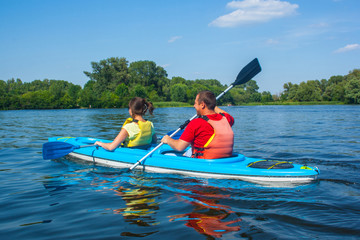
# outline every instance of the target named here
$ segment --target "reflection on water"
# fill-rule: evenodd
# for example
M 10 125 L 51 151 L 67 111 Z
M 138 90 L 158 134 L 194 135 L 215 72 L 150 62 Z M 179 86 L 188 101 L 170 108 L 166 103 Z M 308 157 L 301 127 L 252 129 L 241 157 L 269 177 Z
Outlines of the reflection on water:
M 67 171 L 62 174 L 53 175 L 44 177 L 43 184 L 48 191 L 50 195 L 54 196 L 64 194 L 64 192 L 74 192 L 78 190 L 99 192 L 104 193 L 108 196 L 111 195 L 119 197 L 119 201 L 116 201 L 118 207 L 106 207 L 103 203 L 99 204 L 103 208 L 87 209 L 89 213 L 98 212 L 107 214 L 110 213 L 122 216 L 125 222 L 142 227 L 156 226 L 160 223 L 156 218 L 156 211 L 159 210 L 159 203 L 157 199 L 161 194 L 159 188 L 150 186 L 145 185 L 148 180 L 138 176 L 129 174 L 121 175 L 121 172 L 112 173 L 102 172 L 110 169 L 96 168 L 89 168 L 81 169 L 81 165 L 77 165 L 69 162 L 65 159 L 63 159 L 64 164 L 66 162 L 72 170 L 71 172 Z M 158 231 L 153 231 L 141 233 L 127 231 L 120 234 L 123 236 L 142 237 L 150 235 Z
M 126 206 L 121 208 L 113 209 L 113 213 L 122 215 L 126 221 L 141 226 L 157 225 L 160 222 L 157 222 L 154 216 L 156 212 L 159 208 L 156 198 L 160 193 L 157 188 L 152 187 L 148 187 L 135 184 L 132 182 L 129 183 L 131 187 L 125 187 L 120 185 L 120 183 L 125 183 L 118 180 L 113 181 L 105 180 L 98 182 L 96 178 L 92 185 L 97 187 L 97 189 L 102 188 L 107 190 L 112 191 L 124 201 Z M 135 180 L 137 178 L 132 178 Z
M 196 189 L 192 188 L 189 194 L 180 193 L 176 195 L 183 199 L 194 207 L 192 211 L 188 213 L 180 214 L 169 216 L 171 221 L 186 221 L 185 226 L 190 227 L 194 229 L 199 233 L 218 238 L 222 237 L 223 234 L 236 231 L 240 231 L 241 227 L 237 225 L 233 226 L 228 225 L 234 224 L 241 221 L 240 217 L 232 220 L 229 220 L 231 213 L 234 213 L 229 206 L 224 205 L 218 203 L 219 199 L 228 198 L 231 196 L 229 195 L 223 195 L 219 193 L 219 189 L 215 187 L 196 186 Z
M 208 211 L 209 212 L 202 213 L 194 212 L 186 214 L 181 214 L 169 217 L 173 217 L 169 221 L 179 220 L 177 221 L 186 221 L 185 226 L 190 227 L 194 229 L 199 233 L 219 238 L 223 236 L 223 234 L 235 231 L 239 231 L 241 229 L 240 226 L 227 226 L 229 225 L 241 221 L 241 219 L 238 219 L 230 221 L 222 221 L 229 216 L 229 214 L 220 212 Z
M 122 199 L 126 202 L 127 208 L 120 208 L 113 211 L 116 213 L 120 213 L 127 219 L 131 219 L 144 216 L 145 217 L 151 214 L 155 213 L 155 210 L 159 209 L 158 205 L 155 201 L 154 197 L 158 195 L 153 189 L 141 188 L 137 189 L 125 188 L 120 187 L 115 190 L 117 193 L 116 195 L 122 196 Z M 143 224 L 146 225 L 148 224 Z
M 94 209 L 88 209 L 88 212 L 96 212 L 111 213 L 122 216 L 125 222 L 142 227 L 156 226 L 161 223 L 157 216 L 157 212 L 161 209 L 160 200 L 163 191 L 170 191 L 174 196 L 175 202 L 181 202 L 193 207 L 191 211 L 166 216 L 170 222 L 185 222 L 184 225 L 191 228 L 204 235 L 218 238 L 222 237 L 226 233 L 239 231 L 241 228 L 237 223 L 242 221 L 231 209 L 231 207 L 220 203 L 220 199 L 231 199 L 231 195 L 221 193 L 227 190 L 212 186 L 206 185 L 206 183 L 197 179 L 157 178 L 150 174 L 144 173 L 140 173 L 136 174 L 124 172 L 101 172 L 110 169 L 104 168 L 81 168 L 80 164 L 77 169 L 76 164 L 68 162 L 65 158 L 63 161 L 67 163 L 72 170 L 60 174 L 44 177 L 43 182 L 44 186 L 52 196 L 61 195 L 65 191 L 69 193 L 78 189 L 87 191 L 91 190 L 108 194 L 119 197 L 118 208 L 106 207 Z M 120 234 L 123 236 L 142 237 L 150 235 L 158 231 L 152 231 L 140 233 L 136 232 L 127 231 Z

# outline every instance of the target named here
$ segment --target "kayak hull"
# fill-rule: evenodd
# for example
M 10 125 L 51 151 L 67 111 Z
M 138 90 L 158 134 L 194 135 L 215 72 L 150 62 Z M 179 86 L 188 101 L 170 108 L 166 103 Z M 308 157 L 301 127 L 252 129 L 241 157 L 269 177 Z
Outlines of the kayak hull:
M 198 159 L 183 157 L 181 153 L 173 151 L 168 145 L 163 145 L 141 163 L 135 168 L 149 172 L 179 174 L 204 178 L 237 179 L 252 182 L 273 182 L 304 183 L 316 180 L 320 172 L 316 167 L 312 167 L 296 164 L 286 162 L 285 165 L 292 166 L 285 168 L 277 167 L 285 162 L 275 161 L 271 161 L 271 165 L 265 167 L 252 167 L 259 163 L 270 163 L 263 159 L 248 158 L 241 154 L 234 154 L 232 157 L 219 159 Z M 96 146 L 89 146 L 87 147 L 79 148 L 68 154 L 69 157 L 77 159 L 98 165 L 115 168 L 129 168 L 133 165 L 155 147 L 154 146 L 147 150 L 127 148 L 118 148 L 113 151 L 108 151 Z M 55 141 L 66 142 L 78 146 L 92 144 L 96 141 L 110 141 L 101 139 L 77 137 L 78 138 L 68 137 L 61 137 L 59 138 L 49 138 L 49 142 Z

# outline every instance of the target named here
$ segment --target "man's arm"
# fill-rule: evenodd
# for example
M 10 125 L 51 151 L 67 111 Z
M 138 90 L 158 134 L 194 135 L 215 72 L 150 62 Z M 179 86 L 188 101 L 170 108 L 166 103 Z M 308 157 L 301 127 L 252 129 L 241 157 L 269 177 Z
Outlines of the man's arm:
M 217 113 L 226 113 L 229 114 L 227 112 L 221 109 L 217 106 L 214 108 L 214 111 Z
M 227 119 L 228 119 L 230 125 L 233 126 L 234 122 L 235 124 L 235 119 L 228 113 L 225 111 L 221 109 L 220 109 L 217 105 L 214 109 L 215 112 L 218 113 L 223 113 L 228 115 Z
M 182 151 L 186 149 L 190 144 L 190 142 L 186 142 L 186 141 L 180 139 L 176 140 L 177 139 L 172 139 L 170 136 L 166 135 L 161 139 L 161 143 L 162 142 L 169 145 L 172 148 L 177 151 Z

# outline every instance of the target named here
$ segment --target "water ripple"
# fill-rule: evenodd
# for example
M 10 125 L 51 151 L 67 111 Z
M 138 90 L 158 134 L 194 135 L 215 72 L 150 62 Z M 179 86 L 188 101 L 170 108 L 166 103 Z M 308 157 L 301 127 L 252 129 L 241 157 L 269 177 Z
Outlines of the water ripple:
M 360 168 L 360 106 L 259 106 L 255 107 L 223 107 L 235 117 L 235 150 L 247 156 L 276 160 L 292 161 L 298 163 L 318 166 L 321 172 L 319 181 L 304 185 L 286 185 L 257 184 L 233 180 L 192 178 L 178 175 L 135 172 L 99 167 L 62 158 L 54 161 L 43 161 L 40 148 L 49 136 L 87 136 L 111 139 L 115 137 L 128 114 L 126 109 L 0 111 L 0 167 L 2 187 L 0 198 L 0 231 L 3 239 L 180 239 L 188 238 L 197 239 L 360 239 L 360 206 L 358 201 L 360 194 L 360 178 L 358 173 Z M 175 129 L 194 114 L 193 108 L 166 108 L 155 110 L 155 115 L 148 117 L 153 121 L 159 136 Z

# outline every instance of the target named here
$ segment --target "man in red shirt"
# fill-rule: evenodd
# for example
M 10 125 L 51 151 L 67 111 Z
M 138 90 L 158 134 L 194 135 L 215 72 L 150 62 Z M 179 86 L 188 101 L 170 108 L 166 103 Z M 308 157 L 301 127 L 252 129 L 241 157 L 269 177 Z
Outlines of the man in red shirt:
M 231 127 L 234 123 L 234 118 L 229 114 L 216 106 L 216 96 L 210 91 L 200 91 L 196 97 L 194 107 L 199 117 L 193 120 L 188 124 L 180 138 L 178 140 L 170 138 L 168 135 L 164 136 L 161 141 L 166 144 L 170 145 L 174 150 L 183 151 L 191 144 L 192 148 L 192 157 L 199 158 L 213 159 L 216 158 L 229 157 L 232 155 L 234 134 Z

